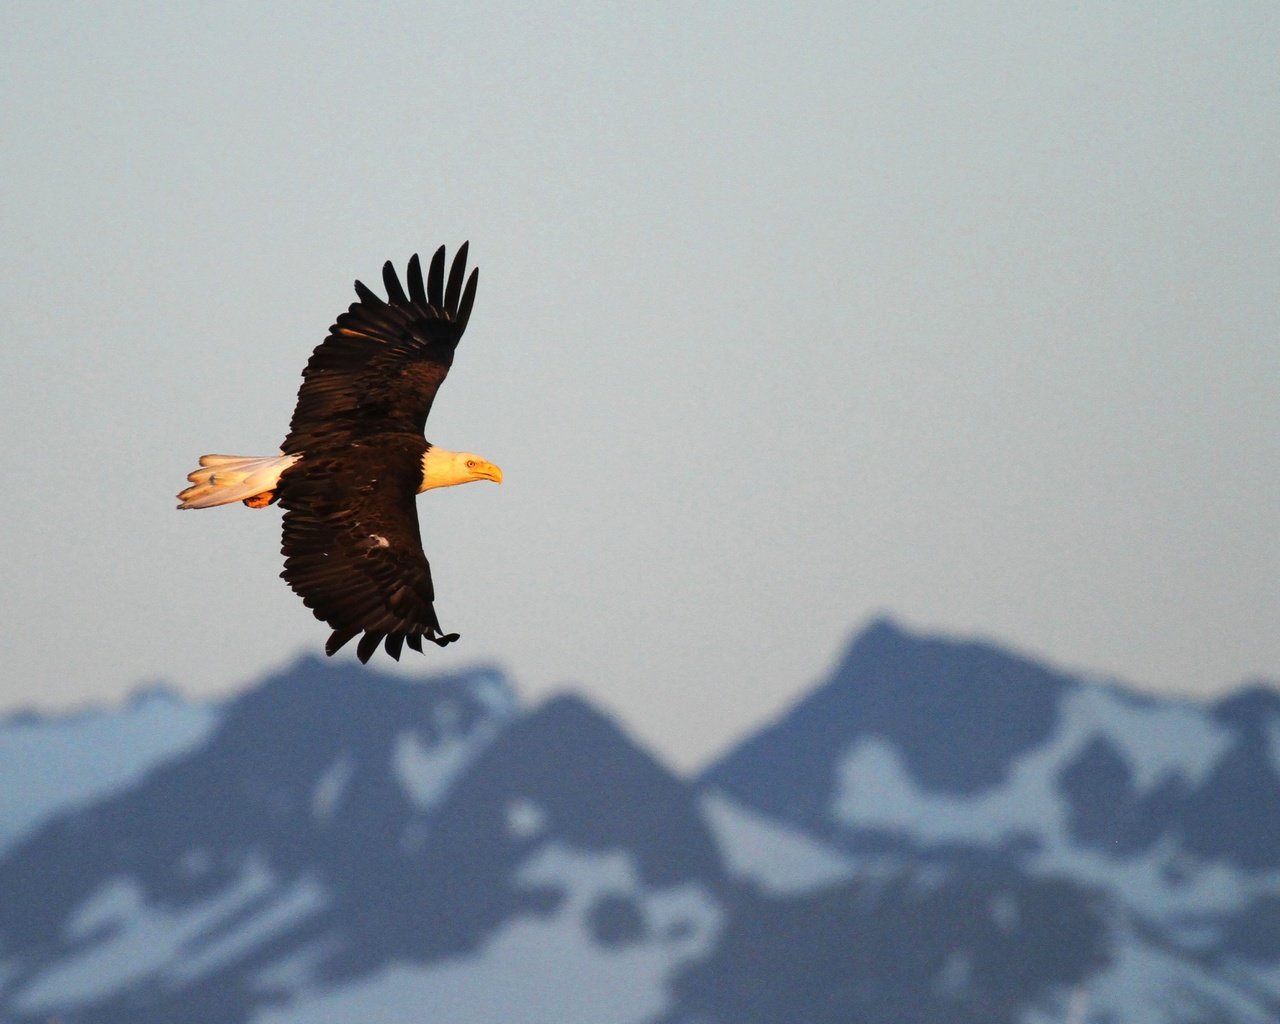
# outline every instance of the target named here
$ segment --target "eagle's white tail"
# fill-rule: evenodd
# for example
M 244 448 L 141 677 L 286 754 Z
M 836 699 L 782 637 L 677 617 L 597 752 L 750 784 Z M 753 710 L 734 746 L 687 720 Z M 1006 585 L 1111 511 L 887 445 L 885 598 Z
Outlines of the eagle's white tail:
M 187 475 L 192 485 L 176 495 L 180 499 L 179 509 L 201 509 L 256 498 L 255 507 L 267 504 L 272 498 L 281 474 L 300 459 L 298 455 L 281 455 L 258 457 L 232 456 L 211 454 L 199 457 L 200 468 Z

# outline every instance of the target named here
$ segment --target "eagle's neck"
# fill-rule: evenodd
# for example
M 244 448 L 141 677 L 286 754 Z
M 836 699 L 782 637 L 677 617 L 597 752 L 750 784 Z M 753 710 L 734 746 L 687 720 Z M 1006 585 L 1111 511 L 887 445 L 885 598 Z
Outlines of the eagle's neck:
M 474 480 L 474 476 L 467 468 L 461 453 L 432 446 L 422 455 L 422 466 L 423 478 L 418 493 L 434 488 L 451 486 Z

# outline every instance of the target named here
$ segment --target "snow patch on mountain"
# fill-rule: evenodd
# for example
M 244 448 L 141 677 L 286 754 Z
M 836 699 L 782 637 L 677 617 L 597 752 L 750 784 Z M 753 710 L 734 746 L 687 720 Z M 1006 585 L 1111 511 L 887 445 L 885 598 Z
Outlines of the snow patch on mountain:
M 934 794 L 917 782 L 893 744 L 878 737 L 859 736 L 838 764 L 831 814 L 844 828 L 881 830 L 929 849 L 952 843 L 991 848 L 1019 839 L 1033 840 L 1021 860 L 1023 869 L 1041 877 L 1066 876 L 1109 892 L 1122 904 L 1169 933 L 1204 942 L 1214 936 L 1217 918 L 1245 910 L 1254 900 L 1280 889 L 1280 871 L 1244 870 L 1222 859 L 1199 858 L 1188 852 L 1177 835 L 1161 836 L 1147 848 L 1126 854 L 1075 842 L 1068 824 L 1069 805 L 1058 784 L 1063 769 L 1087 743 L 1102 737 L 1129 762 L 1136 789 L 1149 790 L 1178 775 L 1190 785 L 1202 782 L 1229 747 L 1230 735 L 1216 723 L 1190 706 L 1153 702 L 1094 686 L 1064 696 L 1058 727 L 1047 742 L 1013 760 L 1003 783 L 971 796 Z M 859 870 L 873 870 L 876 857 L 858 857 Z
M 522 915 L 505 923 L 472 955 L 423 966 L 399 962 L 338 988 L 306 990 L 288 1004 L 257 1014 L 253 1024 L 348 1024 L 352 1021 L 376 1020 L 384 1024 L 419 1024 L 424 1006 L 438 1020 L 517 1020 L 525 1024 L 597 1024 L 604 1020 L 625 1024 L 649 1021 L 669 1007 L 668 979 L 684 964 L 710 952 L 719 933 L 723 911 L 702 885 L 688 884 L 655 890 L 644 886 L 628 852 L 589 853 L 555 843 L 546 845 L 514 872 L 513 880 L 520 888 L 553 888 L 563 895 L 551 913 Z M 635 929 L 601 939 L 600 907 L 624 904 L 634 911 Z
M 209 942 L 189 943 L 190 953 L 167 969 L 166 976 L 171 982 L 180 983 L 207 975 L 243 956 L 295 923 L 323 910 L 328 902 L 324 887 L 314 878 L 303 877 L 276 892 L 233 930 L 219 934 Z
M 1214 926 L 1203 919 L 1240 912 L 1258 897 L 1280 890 L 1280 871 L 1248 872 L 1218 860 L 1200 860 L 1184 852 L 1173 837 L 1163 837 L 1148 852 L 1118 858 L 1063 842 L 1051 842 L 1027 860 L 1026 867 L 1040 875 L 1066 875 L 1096 887 L 1108 889 L 1129 908 L 1171 930 L 1203 931 Z
M 716 839 L 728 871 L 737 878 L 754 882 L 763 892 L 780 895 L 796 895 L 851 878 L 855 869 L 853 860 L 820 841 L 761 814 L 732 799 L 720 789 L 710 789 L 701 796 L 699 806 Z
M 1008 836 L 1038 828 L 1044 812 L 1055 813 L 1060 827 L 1062 814 L 1056 795 L 1044 793 L 1047 780 L 1040 764 L 1042 751 L 1026 756 L 1005 785 L 976 796 L 956 797 L 931 793 L 918 786 L 894 744 L 873 735 L 856 738 L 836 767 L 836 783 L 830 814 L 840 824 L 850 828 L 879 829 L 940 843 L 960 841 L 995 845 Z
M 306 878 L 285 886 L 259 858 L 249 858 L 233 885 L 219 895 L 190 907 L 167 907 L 152 905 L 139 881 L 127 876 L 112 878 L 85 900 L 66 923 L 65 938 L 85 947 L 29 980 L 13 1003 L 18 1010 L 30 1013 L 65 1012 L 68 1008 L 99 1001 L 143 982 L 173 988 L 255 948 L 288 925 L 323 908 L 326 901 L 320 885 Z
M 1148 791 L 1172 776 L 1179 776 L 1192 786 L 1200 785 L 1232 743 L 1231 732 L 1207 716 L 1201 704 L 1145 697 L 1098 685 L 1082 685 L 1064 699 L 1064 738 L 1069 745 L 1071 737 L 1104 738 L 1125 758 L 1138 791 Z
M 1099 686 L 1082 686 L 1062 697 L 1056 730 L 1047 742 L 1013 758 L 1003 783 L 971 796 L 935 794 L 918 785 L 894 744 L 875 735 L 856 738 L 837 765 L 831 815 L 846 827 L 882 829 L 937 843 L 958 842 L 996 844 L 1022 835 L 1066 835 L 1068 807 L 1058 787 L 1059 773 L 1090 740 L 1104 739 L 1125 759 L 1140 794 L 1177 774 L 1193 785 L 1202 781 L 1231 743 L 1230 734 L 1195 707 L 1152 701 Z
M 1121 923 L 1113 939 L 1111 964 L 1087 979 L 1071 992 L 1023 1014 L 1021 1024 L 1059 1024 L 1063 1019 L 1088 1024 L 1118 1022 L 1125 1024 L 1169 1024 L 1173 1022 L 1228 1021 L 1232 1024 L 1275 1024 L 1279 993 L 1259 987 L 1256 974 L 1230 976 L 1167 943 L 1155 939 L 1130 923 Z
M 392 753 L 392 767 L 395 776 L 413 803 L 422 810 L 430 810 L 439 804 L 477 756 L 493 740 L 500 728 L 498 720 L 489 719 L 476 725 L 470 732 L 461 731 L 452 706 L 447 703 L 436 709 L 437 737 L 422 737 L 417 730 L 403 730 L 396 735 Z
M 322 964 L 330 957 L 341 954 L 342 942 L 337 936 L 331 935 L 325 938 L 308 943 L 276 960 L 256 972 L 253 976 L 255 989 L 268 992 L 297 993 L 314 986 Z
M 509 837 L 516 840 L 526 840 L 534 838 L 545 831 L 549 820 L 545 809 L 535 801 L 525 798 L 518 798 L 509 802 L 506 808 L 506 830 Z
M 321 825 L 328 824 L 341 804 L 343 796 L 354 774 L 356 766 L 355 760 L 349 752 L 344 752 L 331 763 L 318 779 L 312 791 L 311 808 L 313 818 Z
M 493 718 L 502 721 L 513 720 L 520 712 L 520 705 L 515 693 L 503 674 L 495 669 L 476 671 L 470 679 L 468 685 L 469 692 L 484 705 Z
M 96 711 L 56 718 L 22 716 L 0 721 L 0 850 L 54 814 L 99 799 L 134 782 L 156 764 L 197 745 L 211 733 L 221 719 L 223 711 L 217 705 L 188 703 L 165 691 L 155 690 L 139 695 L 118 711 Z

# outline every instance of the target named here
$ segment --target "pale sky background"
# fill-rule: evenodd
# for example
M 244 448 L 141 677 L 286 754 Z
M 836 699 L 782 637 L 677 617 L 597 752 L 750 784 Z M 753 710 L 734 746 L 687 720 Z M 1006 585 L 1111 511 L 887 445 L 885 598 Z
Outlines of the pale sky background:
M 3 155 L 3 579 L 0 586 L 0 709 L 112 703 L 142 683 L 164 678 L 191 696 L 228 694 L 322 643 L 328 634 L 279 579 L 279 510 L 175 512 L 173 497 L 201 452 L 273 453 L 284 435 L 305 359 L 352 297 L 352 279 L 378 284 L 380 263 L 469 239 L 482 276 L 474 316 L 427 432 L 435 443 L 478 451 L 503 466 L 508 480 L 423 495 L 419 509 L 443 624 L 463 642 L 404 662 L 413 673 L 499 662 L 531 703 L 567 686 L 584 691 L 679 767 L 699 764 L 812 685 L 869 617 L 888 612 L 910 627 L 992 637 L 1065 666 L 1117 675 L 1151 691 L 1213 694 L 1248 677 L 1280 678 L 1280 13 L 1275 4 L 756 4 L 524 6 L 367 4 L 9 4 L 0 48 Z

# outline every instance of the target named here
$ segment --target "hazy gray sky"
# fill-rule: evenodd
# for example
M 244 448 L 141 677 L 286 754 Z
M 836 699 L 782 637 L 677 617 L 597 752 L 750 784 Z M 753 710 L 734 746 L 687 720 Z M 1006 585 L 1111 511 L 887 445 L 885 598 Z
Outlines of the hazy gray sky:
M 1210 693 L 1250 676 L 1280 677 L 1280 19 L 1275 4 L 758 4 L 521 6 L 366 3 L 221 6 L 17 3 L 7 11 L 2 56 L 4 373 L 0 376 L 5 566 L 0 593 L 0 707 L 113 701 L 144 681 L 165 678 L 192 695 L 224 693 L 322 643 L 327 633 L 279 579 L 279 511 L 176 512 L 173 497 L 201 452 L 272 453 L 283 438 L 304 361 L 361 279 L 376 284 L 382 262 L 469 238 L 482 275 L 474 317 L 427 430 L 433 442 L 480 452 L 503 466 L 508 482 L 436 492 L 418 500 L 442 620 L 463 642 L 405 662 L 413 672 L 498 661 L 530 700 L 579 686 L 679 765 L 695 764 L 812 684 L 867 617 L 886 611 L 915 627 L 992 636 L 1067 665 L 1116 674 L 1149 689 Z

